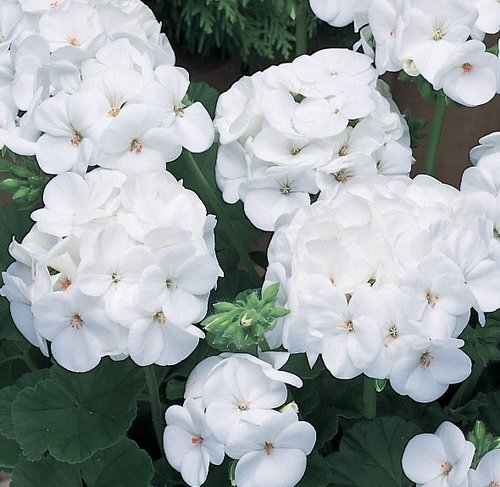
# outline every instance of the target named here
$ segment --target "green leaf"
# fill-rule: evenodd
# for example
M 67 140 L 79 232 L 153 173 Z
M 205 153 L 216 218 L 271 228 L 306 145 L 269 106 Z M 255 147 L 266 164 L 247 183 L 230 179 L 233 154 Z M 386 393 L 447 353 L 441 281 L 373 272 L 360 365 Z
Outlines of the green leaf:
M 154 474 L 152 461 L 146 452 L 138 447 L 136 443 L 129 439 L 123 438 L 113 446 L 95 454 L 82 465 L 82 475 L 87 487 L 148 487 Z
M 339 452 L 331 454 L 326 458 L 332 474 L 332 485 L 336 487 L 365 487 L 369 486 L 398 487 L 408 487 L 413 484 L 404 476 L 401 465 L 401 460 L 404 449 L 409 440 L 415 435 L 419 433 L 419 428 L 414 424 L 397 417 L 377 418 L 371 421 L 362 421 L 352 427 L 341 440 Z
M 213 119 L 215 115 L 215 110 L 217 102 L 219 96 L 219 92 L 214 88 L 208 84 L 204 82 L 192 82 L 189 87 L 188 94 L 189 99 L 193 101 L 198 101 L 202 103 L 205 107 L 209 113 Z
M 52 368 L 49 379 L 39 382 L 35 388 L 27 387 L 20 392 L 13 404 L 12 417 L 14 432 L 27 458 L 32 461 L 39 459 L 46 450 L 57 460 L 72 463 L 78 463 L 86 460 L 96 451 L 111 446 L 127 431 L 136 415 L 137 409 L 136 399 L 144 385 L 143 371 L 130 361 L 116 362 L 106 359 L 95 369 L 84 374 L 71 373 L 57 366 Z
M 11 487 L 41 487 L 43 481 L 43 487 L 81 487 L 80 474 L 78 467 L 73 465 L 58 462 L 49 457 L 43 458 L 42 460 L 34 462 L 28 461 L 25 457 L 21 457 L 19 463 L 14 470 L 11 482 Z
M 480 408 L 481 417 L 485 422 L 487 426 L 488 431 L 496 436 L 500 436 L 500 391 L 496 391 L 488 394 L 487 397 L 487 405 Z
M 11 415 L 12 405 L 18 394 L 24 387 L 33 387 L 40 381 L 44 379 L 48 376 L 48 369 L 41 369 L 24 375 L 17 381 L 12 386 L 6 387 L 0 390 L 0 431 L 6 438 L 15 439 Z
M 0 435 L 0 471 L 12 471 L 12 470 L 18 462 L 21 451 L 19 446 L 16 441 L 6 438 Z
M 166 399 L 174 401 L 183 398 L 186 382 L 176 379 L 170 379 L 167 384 L 166 391 Z
M 319 455 L 317 451 L 313 451 L 307 458 L 307 467 L 304 476 L 296 487 L 325 487 L 329 485 L 330 481 L 330 472 L 327 464 L 324 458 Z

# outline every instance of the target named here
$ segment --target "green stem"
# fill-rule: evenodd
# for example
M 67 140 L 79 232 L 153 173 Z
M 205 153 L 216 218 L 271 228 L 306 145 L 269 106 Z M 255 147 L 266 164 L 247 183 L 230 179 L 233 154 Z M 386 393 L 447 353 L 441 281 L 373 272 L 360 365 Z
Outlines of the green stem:
M 235 230 L 231 222 L 226 213 L 224 206 L 217 197 L 215 193 L 198 166 L 191 153 L 185 150 L 182 154 L 187 167 L 199 185 L 202 197 L 212 208 L 219 220 L 224 231 L 235 248 L 242 262 L 245 266 L 249 274 L 250 280 L 253 287 L 257 288 L 261 288 L 261 279 L 255 270 L 254 266 L 248 254 L 246 247 L 238 234 Z
M 374 419 L 376 416 L 376 397 L 375 380 L 368 377 L 364 376 L 363 391 L 363 414 L 366 419 Z
M 442 133 L 445 120 L 447 107 L 445 94 L 438 93 L 432 122 L 431 131 L 428 142 L 426 158 L 425 160 L 424 173 L 430 175 L 434 175 L 439 148 Z
M 147 391 L 149 396 L 149 400 L 156 438 L 161 452 L 163 453 L 163 435 L 164 425 L 161 402 L 160 403 L 158 385 L 153 364 L 144 368 L 145 379 Z
M 298 0 L 297 6 L 295 14 L 296 16 L 295 20 L 296 48 L 296 57 L 307 53 L 308 46 L 307 45 L 308 41 L 307 20 L 307 0 Z
M 476 362 L 473 366 L 471 374 L 460 386 L 450 401 L 448 407 L 451 409 L 456 409 L 463 405 L 471 398 L 485 368 L 482 364 Z

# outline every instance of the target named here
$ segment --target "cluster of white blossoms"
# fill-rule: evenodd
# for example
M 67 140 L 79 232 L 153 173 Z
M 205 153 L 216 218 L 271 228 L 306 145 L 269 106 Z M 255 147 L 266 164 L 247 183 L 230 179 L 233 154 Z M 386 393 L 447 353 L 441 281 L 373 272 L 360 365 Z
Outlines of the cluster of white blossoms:
M 32 218 L 37 222 L 21 243 L 13 242 L 10 247 L 11 255 L 17 260 L 2 275 L 4 283 L 0 293 L 9 299 L 14 322 L 24 336 L 48 355 L 47 341 L 51 341 L 51 352 L 56 361 L 68 370 L 82 372 L 93 369 L 104 355 L 122 359 L 128 355 L 139 365 L 170 365 L 180 362 L 192 352 L 204 334 L 195 324 L 206 315 L 209 294 L 221 273 L 216 259 L 213 236 L 215 217 L 206 214 L 206 209 L 196 194 L 186 189 L 167 171 L 152 171 L 126 177 L 120 170 L 97 169 L 84 176 L 69 172 L 57 176 L 48 183 L 43 196 L 45 207 L 32 213 Z
M 441 396 L 450 385 L 465 380 L 471 372 L 471 360 L 460 348 L 465 344 L 458 337 L 467 325 L 472 307 L 477 311 L 480 320 L 484 325 L 484 313 L 500 309 L 500 245 L 491 215 L 471 204 L 471 200 L 484 201 L 478 190 L 468 195 L 466 189 L 474 175 L 481 171 L 482 165 L 465 173 L 462 193 L 428 176 L 392 179 L 380 175 L 369 182 L 352 182 L 334 198 L 318 201 L 310 207 L 298 210 L 278 227 L 269 248 L 266 283 L 280 282 L 279 304 L 292 310 L 267 337 L 272 348 L 282 345 L 292 353 L 306 352 L 311 366 L 321 354 L 327 368 L 336 378 L 349 379 L 362 374 L 375 378 L 388 378 L 395 391 L 421 402 L 430 402 Z
M 198 487 L 206 481 L 210 463 L 220 466 L 226 454 L 237 461 L 234 473 L 237 487 L 292 487 L 297 484 L 304 474 L 306 466 L 306 456 L 310 454 L 316 440 L 315 430 L 310 424 L 299 420 L 293 406 L 289 405 L 277 411 L 287 401 L 287 383 L 299 388 L 303 384 L 297 376 L 278 370 L 286 361 L 289 355 L 281 352 L 264 352 L 259 358 L 245 354 L 224 354 L 210 357 L 199 363 L 190 374 L 186 386 L 183 406 L 174 405 L 167 410 L 165 416 L 167 425 L 164 434 L 164 447 L 167 459 L 172 466 L 180 472 L 185 482 L 192 487 Z
M 370 57 L 344 49 L 327 49 L 311 55 L 300 56 L 291 63 L 282 64 L 241 79 L 218 99 L 215 122 L 220 144 L 216 166 L 217 183 L 222 191 L 224 200 L 229 203 L 243 201 L 246 215 L 256 227 L 265 230 L 274 230 L 280 217 L 298 208 L 308 207 L 311 202 L 310 194 L 334 194 L 342 184 L 352 179 L 382 174 L 389 176 L 408 175 L 413 161 L 407 124 L 392 100 L 387 85 L 378 80 Z
M 42 171 L 56 175 L 47 185 L 43 195 L 44 207 L 31 214 L 36 223 L 21 244 L 14 242 L 9 249 L 16 262 L 2 275 L 5 284 L 0 293 L 9 299 L 14 322 L 24 336 L 47 355 L 49 340 L 53 357 L 66 369 L 82 373 L 95 367 L 104 355 L 119 358 L 129 356 L 140 365 L 178 363 L 191 353 L 204 333 L 192 324 L 200 322 L 206 314 L 209 293 L 222 273 L 215 256 L 214 241 L 215 218 L 207 215 L 202 201 L 165 170 L 165 163 L 176 159 L 184 148 L 197 153 L 210 148 L 215 133 L 210 116 L 201 103 L 191 103 L 186 97 L 189 84 L 188 72 L 174 65 L 174 54 L 151 10 L 138 0 L 6 0 L 0 7 L 0 144 L 21 155 L 35 155 Z M 89 166 L 99 167 L 87 173 Z
M 489 102 L 500 89 L 500 62 L 498 56 L 488 52 L 483 41 L 485 34 L 496 34 L 500 29 L 500 6 L 498 0 L 310 0 L 311 8 L 318 17 L 334 26 L 344 26 L 354 21 L 356 30 L 360 30 L 360 39 L 358 46 L 375 60 L 378 73 L 403 70 L 411 76 L 421 75 L 430 82 L 435 90 L 443 90 L 445 94 L 455 101 L 466 106 L 476 106 Z
M 165 168 L 165 163 L 176 159 L 184 147 L 193 152 L 201 152 L 212 146 L 214 129 L 210 116 L 200 103 L 192 104 L 186 97 L 190 78 L 184 69 L 174 66 L 174 54 L 151 10 L 138 0 L 5 0 L 0 7 L 0 147 L 5 145 L 17 154 L 35 155 L 42 170 L 49 174 L 59 174 L 68 171 L 84 174 L 89 166 L 119 169 L 128 174 Z
M 461 430 L 450 422 L 444 422 L 438 428 L 434 434 L 421 434 L 412 438 L 405 449 L 402 461 L 403 469 L 408 478 L 416 483 L 416 487 L 500 487 L 500 449 L 491 450 L 482 457 L 476 469 L 470 469 L 476 448 L 470 441 L 466 441 Z

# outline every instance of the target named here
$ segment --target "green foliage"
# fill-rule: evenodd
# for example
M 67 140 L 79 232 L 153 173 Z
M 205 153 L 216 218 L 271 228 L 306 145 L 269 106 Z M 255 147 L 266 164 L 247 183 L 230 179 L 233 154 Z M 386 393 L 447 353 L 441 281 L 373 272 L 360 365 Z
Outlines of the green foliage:
M 11 487 L 40 487 L 40 480 L 43 479 L 43 487 L 82 487 L 82 479 L 87 487 L 149 487 L 153 474 L 152 462 L 147 453 L 139 449 L 136 443 L 123 437 L 114 445 L 102 451 L 98 452 L 85 462 L 79 465 L 68 464 L 59 462 L 49 457 L 45 457 L 37 461 L 32 462 L 22 457 L 13 474 Z
M 143 372 L 129 361 L 116 363 L 106 358 L 96 369 L 84 374 L 71 373 L 55 365 L 50 371 L 49 379 L 38 382 L 35 387 L 27 387 L 18 393 L 12 408 L 12 418 L 14 433 L 26 456 L 30 461 L 39 460 L 47 450 L 56 460 L 72 463 L 78 463 L 87 459 L 98 450 L 111 446 L 127 431 L 136 415 L 137 408 L 136 399 L 143 387 Z
M 500 361 L 500 321 L 497 315 L 492 314 L 487 317 L 487 324 L 483 327 L 477 325 L 474 327 L 470 325 L 465 329 L 461 336 L 465 343 L 463 349 L 465 353 L 470 356 L 472 360 L 486 367 L 489 363 L 493 362 Z
M 500 437 L 495 437 L 488 432 L 484 424 L 477 420 L 473 429 L 467 436 L 467 440 L 472 442 L 476 449 L 471 468 L 475 469 L 483 456 L 490 451 L 495 449 L 500 448 Z
M 428 120 L 415 118 L 412 115 L 410 109 L 406 109 L 403 114 L 405 118 L 409 128 L 410 132 L 411 148 L 414 149 L 419 146 L 419 141 L 425 138 L 428 134 L 424 131 L 428 125 Z
M 255 56 L 266 59 L 283 58 L 289 60 L 295 49 L 295 13 L 297 9 L 296 0 L 171 0 L 167 2 L 157 0 L 156 5 L 163 19 L 169 37 L 176 40 L 187 52 L 207 57 L 218 51 L 222 57 L 239 56 L 245 63 Z M 309 39 L 316 33 L 317 20 L 308 9 L 306 22 Z
M 207 317 L 202 323 L 207 333 L 207 339 L 214 348 L 225 351 L 234 351 L 251 350 L 257 346 L 266 347 L 265 334 L 274 328 L 278 319 L 288 314 L 289 310 L 275 305 L 279 289 L 279 283 L 275 283 L 262 292 L 258 290 L 251 292 L 245 291 L 236 296 L 234 303 L 226 302 L 218 302 L 213 305 L 216 313 Z
M 481 418 L 485 423 L 489 431 L 496 436 L 500 436 L 500 391 L 495 391 L 497 392 L 492 392 L 486 395 L 486 401 L 484 405 L 480 407 Z
M 331 470 L 331 476 L 332 485 L 336 487 L 365 487 L 371 485 L 390 487 L 409 487 L 412 483 L 404 476 L 401 465 L 401 460 L 404 448 L 410 439 L 419 432 L 419 428 L 414 424 L 397 417 L 388 417 L 367 421 L 360 421 L 347 432 L 343 437 L 340 444 L 340 451 L 329 455 L 326 459 Z

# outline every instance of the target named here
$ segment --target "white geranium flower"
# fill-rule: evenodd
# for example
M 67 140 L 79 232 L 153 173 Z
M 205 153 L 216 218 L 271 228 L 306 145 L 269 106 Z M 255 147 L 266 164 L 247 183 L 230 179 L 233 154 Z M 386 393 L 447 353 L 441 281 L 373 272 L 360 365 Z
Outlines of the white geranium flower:
M 44 191 L 43 199 L 45 207 L 34 211 L 31 216 L 37 224 L 40 231 L 59 237 L 67 236 L 72 232 L 75 226 L 81 225 L 91 220 L 109 215 L 100 206 L 102 194 L 98 195 L 99 199 L 95 198 L 96 194 L 92 192 L 83 177 L 73 173 L 65 173 L 57 176 L 48 183 Z
M 37 160 L 42 170 L 50 174 L 58 174 L 68 171 L 72 171 L 82 174 L 86 172 L 88 165 L 92 163 L 93 145 L 90 137 L 92 126 L 97 117 L 97 106 L 78 94 L 70 96 L 62 95 L 53 97 L 43 101 L 35 114 L 35 120 L 37 128 L 44 133 L 37 141 L 36 152 Z
M 52 293 L 33 304 L 32 309 L 35 320 L 35 327 L 43 337 L 52 342 L 51 347 L 52 354 L 57 362 L 66 369 L 75 372 L 86 372 L 97 366 L 103 356 L 117 354 L 122 351 L 118 349 L 120 340 L 120 327 L 108 318 L 97 298 L 90 298 L 75 290 L 69 290 L 65 292 L 61 291 Z
M 227 454 L 233 458 L 238 459 L 235 472 L 235 481 L 239 487 L 292 487 L 297 484 L 304 474 L 306 467 L 306 456 L 310 454 L 316 441 L 316 433 L 313 427 L 307 422 L 299 421 L 297 415 L 293 412 L 285 412 L 273 416 L 264 421 L 261 425 L 246 423 L 242 425 L 237 436 L 232 436 L 226 447 Z
M 190 323 L 172 323 L 160 308 L 154 311 L 148 311 L 136 303 L 134 309 L 129 311 L 128 315 L 122 318 L 129 326 L 127 345 L 130 356 L 138 365 L 145 366 L 155 363 L 162 366 L 177 364 L 191 354 L 198 344 L 200 338 L 204 338 L 204 333 L 198 328 Z
M 352 294 L 347 296 L 334 286 L 312 290 L 311 295 L 303 300 L 307 318 L 311 328 L 311 333 L 318 336 L 320 351 L 326 366 L 333 376 L 342 379 L 350 379 L 359 375 L 374 362 L 378 355 L 382 346 L 381 328 L 384 321 L 385 308 L 380 305 L 380 300 L 375 291 L 368 287 L 357 287 Z
M 477 7 L 479 14 L 479 16 L 476 22 L 475 27 L 481 31 L 490 34 L 496 34 L 500 29 L 500 6 L 498 1 L 494 0 L 477 0 Z
M 164 115 L 163 126 L 171 128 L 174 135 L 170 137 L 176 140 L 179 148 L 184 147 L 189 151 L 197 153 L 205 151 L 213 144 L 214 130 L 212 120 L 204 107 L 199 101 L 189 105 L 184 104 L 189 84 L 189 75 L 185 69 L 168 65 L 163 65 L 156 68 L 155 73 L 156 82 L 147 84 L 142 99 L 153 106 L 159 106 L 162 110 Z
M 469 487 L 496 487 L 500 486 L 500 449 L 495 449 L 483 456 L 475 470 L 470 470 L 468 478 L 469 482 Z
M 409 479 L 416 483 L 419 487 L 467 487 L 467 475 L 473 459 L 475 448 L 471 442 L 465 440 L 464 436 L 458 427 L 449 422 L 444 422 L 438 428 L 434 434 L 421 434 L 412 438 L 407 445 L 403 454 L 402 465 L 405 473 Z
M 247 422 L 255 424 L 260 424 L 269 417 L 278 413 L 272 409 L 280 406 L 286 401 L 287 393 L 285 382 L 292 381 L 296 386 L 301 384 L 294 375 L 277 371 L 269 364 L 259 359 L 242 354 L 233 354 L 228 356 L 211 370 L 205 382 L 203 390 L 203 400 L 206 407 L 207 422 L 217 438 L 225 442 L 233 435 L 238 435 L 238 429 L 241 424 Z
M 206 381 L 214 367 L 224 359 L 219 356 L 210 356 L 198 363 L 190 373 L 186 383 L 184 395 L 184 399 L 203 399 L 203 391 Z
M 166 457 L 170 465 L 181 473 L 183 479 L 190 487 L 198 487 L 204 483 L 208 475 L 209 463 L 219 465 L 223 462 L 225 451 L 224 444 L 216 439 L 207 425 L 202 405 L 200 402 L 187 398 L 183 407 L 175 405 L 168 408 L 165 414 L 166 427 L 164 432 L 163 441 Z
M 242 183 L 239 189 L 240 197 L 244 203 L 245 214 L 256 227 L 266 231 L 274 231 L 278 220 L 282 216 L 298 208 L 310 206 L 310 193 L 317 193 L 317 187 L 312 173 L 305 168 L 271 167 L 260 177 L 256 177 Z
M 146 268 L 141 275 L 138 286 L 138 298 L 144 306 L 150 309 L 161 308 L 169 321 L 180 323 L 194 323 L 200 321 L 206 314 L 208 295 L 215 285 L 217 281 L 219 269 L 214 259 L 207 255 L 196 255 L 196 248 L 190 243 L 172 245 L 157 252 L 154 264 Z
M 493 54 L 486 52 L 484 43 L 476 40 L 471 40 L 458 47 L 454 51 L 436 73 L 434 78 L 433 87 L 437 90 L 443 89 L 444 93 L 454 100 L 466 106 L 476 106 L 484 104 L 491 100 L 495 95 L 497 90 L 497 80 L 496 73 L 498 58 Z
M 450 384 L 462 382 L 470 375 L 472 364 L 470 359 L 460 348 L 465 344 L 462 340 L 451 338 L 444 340 L 431 340 L 414 336 L 408 344 L 406 354 L 395 361 L 389 377 L 392 388 L 399 394 L 408 396 L 417 401 L 426 403 L 436 400 L 445 393 Z
M 85 49 L 94 41 L 96 37 L 103 33 L 103 27 L 102 20 L 98 15 L 96 10 L 88 5 L 74 3 L 67 9 L 52 9 L 43 14 L 39 23 L 40 35 L 49 41 L 52 51 L 68 45 Z
M 99 163 L 103 167 L 118 169 L 128 174 L 134 174 L 139 172 L 163 169 L 166 162 L 176 159 L 180 155 L 180 150 L 176 142 L 172 140 L 172 132 L 168 129 L 161 126 L 162 116 L 161 110 L 150 105 L 142 104 L 126 105 L 121 111 L 120 116 L 113 119 L 101 135 L 102 154 Z

